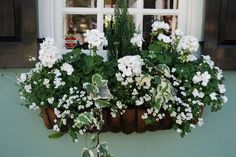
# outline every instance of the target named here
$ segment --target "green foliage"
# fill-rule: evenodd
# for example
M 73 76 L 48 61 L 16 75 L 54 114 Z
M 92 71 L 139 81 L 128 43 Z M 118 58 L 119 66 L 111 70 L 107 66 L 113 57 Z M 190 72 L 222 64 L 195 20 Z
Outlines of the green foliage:
M 116 6 L 114 14 L 114 19 L 111 20 L 113 21 L 110 21 L 109 25 L 106 31 L 106 35 L 109 42 L 108 43 L 108 56 L 109 60 L 112 60 L 120 58 L 127 55 L 132 55 L 139 54 L 140 50 L 136 47 L 131 44 L 130 41 L 133 36 L 135 32 L 135 26 L 130 15 L 128 13 L 127 5 L 127 1 L 123 0 L 117 0 L 116 2 Z

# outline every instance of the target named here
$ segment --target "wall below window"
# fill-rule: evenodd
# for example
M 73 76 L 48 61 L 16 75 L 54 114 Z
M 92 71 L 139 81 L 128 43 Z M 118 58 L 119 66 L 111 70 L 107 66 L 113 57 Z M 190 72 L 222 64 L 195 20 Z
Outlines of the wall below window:
M 202 157 L 236 157 L 236 125 L 235 121 L 236 117 L 235 110 L 236 112 L 236 99 L 235 95 L 236 91 L 236 72 L 225 72 L 227 92 L 227 94 L 229 101 L 219 113 L 210 113 L 209 108 L 204 112 L 205 126 L 196 128 L 191 134 L 182 139 L 175 131 L 170 130 L 166 131 L 148 132 L 141 134 L 133 134 L 129 135 L 108 133 L 103 134 L 101 138 L 109 143 L 111 152 L 120 157 Z M 85 143 L 85 138 L 81 136 L 79 144 L 74 144 L 68 136 L 64 136 L 63 138 L 56 140 L 51 140 L 46 137 L 52 132 L 43 126 L 42 120 L 38 117 L 39 113 L 31 111 L 20 105 L 19 98 L 17 91 L 18 89 L 13 82 L 4 78 L 0 78 L 0 156 L 3 157 L 81 157 L 80 152 Z M 28 70 L 26 69 L 0 69 L 0 73 L 5 73 L 12 78 L 15 79 L 15 73 L 19 73 Z

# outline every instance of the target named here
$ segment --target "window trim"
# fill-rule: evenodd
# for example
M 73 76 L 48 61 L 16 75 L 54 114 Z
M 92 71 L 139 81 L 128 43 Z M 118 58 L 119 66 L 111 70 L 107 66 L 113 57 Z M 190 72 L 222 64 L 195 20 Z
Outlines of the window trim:
M 53 37 L 58 44 L 58 46 L 63 44 L 63 39 L 63 16 L 65 13 L 78 14 L 97 14 L 97 21 L 104 21 L 103 20 L 103 14 L 113 14 L 113 8 L 104 8 L 103 3 L 104 5 L 104 0 L 99 0 L 99 3 L 97 3 L 97 8 L 82 8 L 78 7 L 74 8 L 64 8 L 63 6 L 64 0 L 38 0 L 39 6 L 39 34 L 41 38 L 48 36 Z M 186 34 L 191 34 L 197 36 L 200 41 L 202 41 L 202 27 L 198 27 L 203 25 L 201 21 L 204 21 L 203 16 L 204 0 L 195 1 L 193 0 L 179 0 L 179 5 L 178 9 L 143 9 L 143 0 L 137 0 L 137 8 L 129 8 L 129 13 L 132 15 L 136 14 L 136 19 L 135 24 L 142 32 L 143 15 L 178 15 L 178 29 L 180 29 Z M 100 22 L 98 22 L 97 28 L 101 31 L 103 31 L 103 24 Z M 198 9 L 193 9 L 196 5 Z M 199 13 L 199 10 L 203 11 Z

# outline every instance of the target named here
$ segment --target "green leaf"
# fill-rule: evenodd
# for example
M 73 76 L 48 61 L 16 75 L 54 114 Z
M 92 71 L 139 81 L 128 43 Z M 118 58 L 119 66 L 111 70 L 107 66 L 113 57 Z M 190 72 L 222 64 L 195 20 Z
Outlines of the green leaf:
M 94 155 L 93 151 L 87 148 L 83 148 L 82 153 L 82 157 L 94 157 Z
M 48 136 L 49 138 L 56 139 L 61 137 L 65 134 L 62 132 L 58 132 L 54 133 Z
M 95 101 L 95 106 L 99 108 L 104 108 L 109 106 L 111 104 L 107 101 L 105 100 L 101 100 L 99 99 Z
M 97 150 L 98 152 L 105 156 L 108 154 L 108 146 L 106 142 L 102 142 L 102 143 L 98 145 Z
M 73 140 L 74 141 L 76 139 L 78 139 L 77 135 L 75 131 L 70 130 L 69 132 L 68 132 L 70 136 Z
M 102 76 L 101 76 L 98 74 L 94 74 L 92 77 L 92 83 L 96 84 L 98 86 L 102 85 Z
M 77 128 L 80 128 L 85 125 L 90 125 L 88 124 L 92 123 L 92 116 L 89 112 L 86 112 L 82 113 L 77 117 L 75 121 L 75 126 L 76 124 Z
M 98 139 L 98 135 L 96 134 L 94 134 L 91 138 L 91 144 L 95 143 Z

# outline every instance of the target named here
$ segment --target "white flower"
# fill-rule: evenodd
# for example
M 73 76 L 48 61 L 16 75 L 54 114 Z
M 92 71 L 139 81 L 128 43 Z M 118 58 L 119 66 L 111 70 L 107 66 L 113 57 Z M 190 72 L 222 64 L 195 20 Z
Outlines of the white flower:
M 202 74 L 201 78 L 202 76 L 202 84 L 203 86 L 207 86 L 208 83 L 211 77 L 211 75 L 206 71 Z
M 117 103 L 116 104 L 119 109 L 122 109 L 123 105 L 121 102 L 122 101 L 117 101 Z
M 202 92 L 200 92 L 196 89 L 194 89 L 192 93 L 194 97 L 196 97 L 203 98 L 205 94 Z
M 78 139 L 74 139 L 74 143 L 78 143 L 80 141 Z
M 212 101 L 213 100 L 217 100 L 217 96 L 216 98 L 217 94 L 214 92 L 209 95 Z
M 202 56 L 204 60 L 204 62 L 206 62 L 212 69 L 214 65 L 214 63 L 211 59 L 209 55 L 205 56 L 203 54 Z
M 196 75 L 195 74 L 192 80 L 194 84 L 195 83 L 196 85 L 196 83 L 200 83 L 200 81 L 203 86 L 207 86 L 208 83 L 211 78 L 211 75 L 207 72 L 209 71 L 205 71 L 205 72 L 201 74 L 201 72 L 197 72 Z
M 184 36 L 184 34 L 181 30 L 177 29 L 175 31 L 175 35 L 180 37 Z
M 135 76 L 133 75 L 139 76 L 141 74 L 142 70 L 142 65 L 144 65 L 143 59 L 138 55 L 134 55 L 136 56 L 126 56 L 122 58 L 121 57 L 118 61 L 118 68 L 122 73 L 122 75 L 127 76 Z
M 57 132 L 61 131 L 60 130 L 60 129 L 57 124 L 53 126 L 53 130 Z
M 134 88 L 132 92 L 133 97 L 134 96 L 139 94 L 138 93 L 136 89 Z
M 158 36 L 158 40 L 163 41 L 165 43 L 171 43 L 172 41 L 169 36 L 167 36 L 163 34 L 159 34 Z
M 219 92 L 223 94 L 224 92 L 225 94 L 226 90 L 225 85 L 222 84 L 218 85 L 219 91 Z
M 196 76 L 195 74 L 192 80 L 195 84 L 200 82 L 202 80 L 201 73 L 202 72 L 196 72 Z
M 137 46 L 141 48 L 142 46 L 142 44 L 144 40 L 142 36 L 142 34 L 140 34 L 134 33 L 134 35 L 131 39 L 130 41 L 132 45 L 133 44 L 135 46 Z
M 203 118 L 198 118 L 198 125 L 201 126 L 204 124 Z
M 146 113 L 145 113 L 140 117 L 143 119 L 147 119 L 148 118 L 148 114 Z
M 220 97 L 222 98 L 224 103 L 227 103 L 228 102 L 228 98 L 225 96 Z
M 31 103 L 33 104 L 29 106 L 29 109 L 34 110 L 38 109 L 39 108 L 35 103 Z
M 135 105 L 140 106 L 144 103 L 144 101 L 142 97 L 140 99 L 135 101 Z
M 48 98 L 47 100 L 49 104 L 53 104 L 54 100 L 54 97 L 50 97 L 52 98 Z
M 193 52 L 197 52 L 199 47 L 199 44 L 198 39 L 192 36 L 184 36 L 180 41 L 178 46 L 177 48 L 178 52 L 185 51 Z
M 44 85 L 47 87 L 45 88 L 49 88 L 49 84 L 50 80 L 45 78 L 43 82 L 43 86 Z
M 178 128 L 176 131 L 179 133 L 182 133 L 182 130 Z
M 32 88 L 30 83 L 29 85 L 25 85 L 24 88 L 27 93 L 31 93 L 32 91 L 31 92 Z
M 74 70 L 73 66 L 67 63 L 65 63 L 61 66 L 61 70 L 67 72 L 67 75 L 73 75 L 71 74 L 75 71 Z
M 215 68 L 218 72 L 217 75 L 217 79 L 220 80 L 223 78 L 223 72 L 219 67 L 215 67 Z
M 89 48 L 92 49 L 92 48 L 96 48 L 103 45 L 106 46 L 107 44 L 107 40 L 103 33 L 96 29 L 91 29 L 93 30 L 87 30 L 85 34 L 84 35 L 85 39 L 83 40 L 89 44 Z
M 176 68 L 172 68 L 171 71 L 173 73 L 177 72 L 176 71 Z
M 43 66 L 45 67 L 52 68 L 55 63 L 62 58 L 62 54 L 57 48 L 55 45 L 54 40 L 49 38 L 45 38 L 47 39 L 40 45 L 41 48 L 39 52 L 39 59 Z
M 27 74 L 25 73 L 21 73 L 20 77 L 16 80 L 20 83 L 24 83 L 25 82 L 27 78 Z
M 168 32 L 170 28 L 169 24 L 168 24 L 163 21 L 159 22 L 161 21 L 156 21 L 151 25 L 152 27 L 152 32 L 160 30 L 162 30 L 162 29 L 166 31 L 167 32 Z
M 61 86 L 65 85 L 65 82 L 62 81 L 62 78 L 60 78 L 56 77 L 53 82 L 55 86 L 56 90 L 59 86 Z
M 195 55 L 191 54 L 187 56 L 187 62 L 192 61 L 198 60 L 197 59 L 197 57 Z

